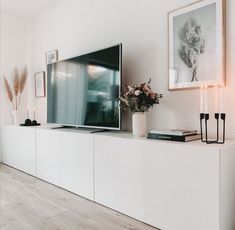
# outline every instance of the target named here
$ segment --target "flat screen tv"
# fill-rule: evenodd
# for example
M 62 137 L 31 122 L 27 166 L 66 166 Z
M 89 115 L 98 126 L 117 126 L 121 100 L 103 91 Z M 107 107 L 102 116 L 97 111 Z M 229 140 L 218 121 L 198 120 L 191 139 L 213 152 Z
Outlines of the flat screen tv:
M 104 49 L 83 55 L 54 63 L 47 66 L 47 121 L 49 123 L 55 123 L 67 126 L 83 127 L 105 129 L 121 130 L 121 113 L 119 105 L 119 100 L 122 71 L 122 45 L 120 44 L 115 46 Z

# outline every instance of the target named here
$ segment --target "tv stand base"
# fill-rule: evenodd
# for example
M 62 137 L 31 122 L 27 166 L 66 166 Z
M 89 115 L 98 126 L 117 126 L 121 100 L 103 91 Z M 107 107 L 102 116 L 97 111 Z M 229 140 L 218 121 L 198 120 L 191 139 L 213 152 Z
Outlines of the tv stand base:
M 61 125 L 63 126 L 53 127 L 50 129 L 66 129 L 64 128 L 68 129 L 71 129 L 76 127 L 70 126 L 65 126 Z
M 61 125 L 63 126 L 55 127 L 50 128 L 53 129 L 78 129 L 89 130 L 90 128 L 77 127 L 73 126 L 67 126 Z M 108 132 L 112 130 L 104 129 L 94 129 L 89 132 L 91 133 L 95 133 Z
M 103 132 L 107 132 L 111 131 L 106 129 L 102 129 L 100 130 L 96 130 L 89 132 L 92 133 L 99 133 Z

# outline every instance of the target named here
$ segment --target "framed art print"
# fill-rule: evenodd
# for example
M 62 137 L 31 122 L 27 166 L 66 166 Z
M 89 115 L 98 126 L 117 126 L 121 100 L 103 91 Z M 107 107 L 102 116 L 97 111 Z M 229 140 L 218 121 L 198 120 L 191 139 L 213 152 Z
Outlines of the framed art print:
M 35 97 L 39 98 L 40 97 L 44 97 L 46 96 L 45 83 L 45 72 L 43 71 L 41 72 L 35 73 Z
M 50 64 L 54 63 L 58 61 L 58 50 L 53 50 L 46 53 L 46 64 Z
M 225 0 L 204 0 L 169 13 L 169 90 L 199 87 L 206 84 L 207 86 L 224 84 L 225 78 L 225 67 L 224 28 L 225 30 L 224 21 L 224 10 Z

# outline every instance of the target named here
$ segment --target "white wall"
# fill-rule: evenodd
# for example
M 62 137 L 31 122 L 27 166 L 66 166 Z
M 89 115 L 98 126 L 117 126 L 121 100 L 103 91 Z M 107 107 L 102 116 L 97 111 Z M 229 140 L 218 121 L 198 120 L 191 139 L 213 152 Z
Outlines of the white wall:
M 13 84 L 14 72 L 15 67 L 22 71 L 25 66 L 28 66 L 28 61 L 29 54 L 28 56 L 29 38 L 29 25 L 30 25 L 29 21 L 21 18 L 1 15 L 1 76 L 5 76 L 8 80 L 12 88 Z M 13 120 L 11 112 L 12 112 L 12 107 L 9 102 L 4 86 L 3 81 L 1 85 L 2 111 L 2 119 L 4 124 L 10 124 Z M 24 121 L 26 114 L 26 107 L 28 99 L 28 88 L 26 84 L 25 92 L 24 90 L 23 95 L 19 110 L 19 117 L 20 121 Z M 31 77 L 31 75 L 28 76 Z
M 0 20 L 1 33 L 0 34 L 0 72 L 1 78 L 0 83 L 0 108 L 1 124 L 10 124 L 13 122 L 12 111 L 12 107 L 9 102 L 4 86 L 4 83 L 1 76 L 6 76 L 6 77 L 11 85 L 12 86 L 14 74 L 14 68 L 17 67 L 20 69 L 23 69 L 25 65 L 28 65 L 28 61 L 29 33 L 29 21 L 21 18 L 14 17 L 3 15 L 1 15 Z M 27 84 L 22 97 L 21 103 L 19 111 L 19 120 L 22 121 L 25 119 L 26 113 L 26 107 L 28 96 L 28 89 Z M 0 162 L 2 158 L 2 143 L 0 143 Z
M 32 71 L 35 72 L 45 70 L 45 52 L 50 50 L 59 49 L 59 59 L 64 59 L 115 44 L 119 43 L 123 43 L 123 81 L 127 83 L 139 83 L 148 80 L 151 76 L 153 88 L 158 92 L 164 94 L 164 98 L 158 108 L 154 108 L 148 115 L 148 127 L 152 129 L 161 128 L 191 128 L 195 129 L 199 128 L 199 90 L 189 90 L 170 92 L 168 90 L 168 50 L 167 12 L 194 2 L 193 0 L 124 0 L 65 0 L 39 17 L 33 22 L 32 29 Z M 234 21 L 235 4 L 235 0 L 227 0 L 227 86 L 225 92 L 226 105 L 225 106 L 228 117 L 228 127 L 227 131 L 228 137 L 235 138 L 235 108 L 233 98 L 235 95 L 235 83 L 234 79 L 235 71 L 235 55 L 233 51 L 235 50 L 235 19 Z M 46 122 L 46 99 L 35 99 L 38 111 L 38 119 L 42 122 Z M 124 115 L 124 128 L 130 129 L 130 114 Z M 211 89 L 210 95 L 211 97 L 211 106 L 213 106 L 213 93 Z

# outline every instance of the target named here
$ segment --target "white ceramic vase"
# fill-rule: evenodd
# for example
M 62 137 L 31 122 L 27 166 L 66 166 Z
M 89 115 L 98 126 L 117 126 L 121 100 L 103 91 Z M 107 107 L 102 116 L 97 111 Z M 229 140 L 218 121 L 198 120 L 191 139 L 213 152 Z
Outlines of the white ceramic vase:
M 15 126 L 19 125 L 18 116 L 18 110 L 13 110 L 12 112 L 13 118 L 13 122 Z
M 142 112 L 135 112 L 132 116 L 132 125 L 133 135 L 136 137 L 142 137 L 146 135 L 146 122 L 147 124 L 146 119 L 146 113 Z

